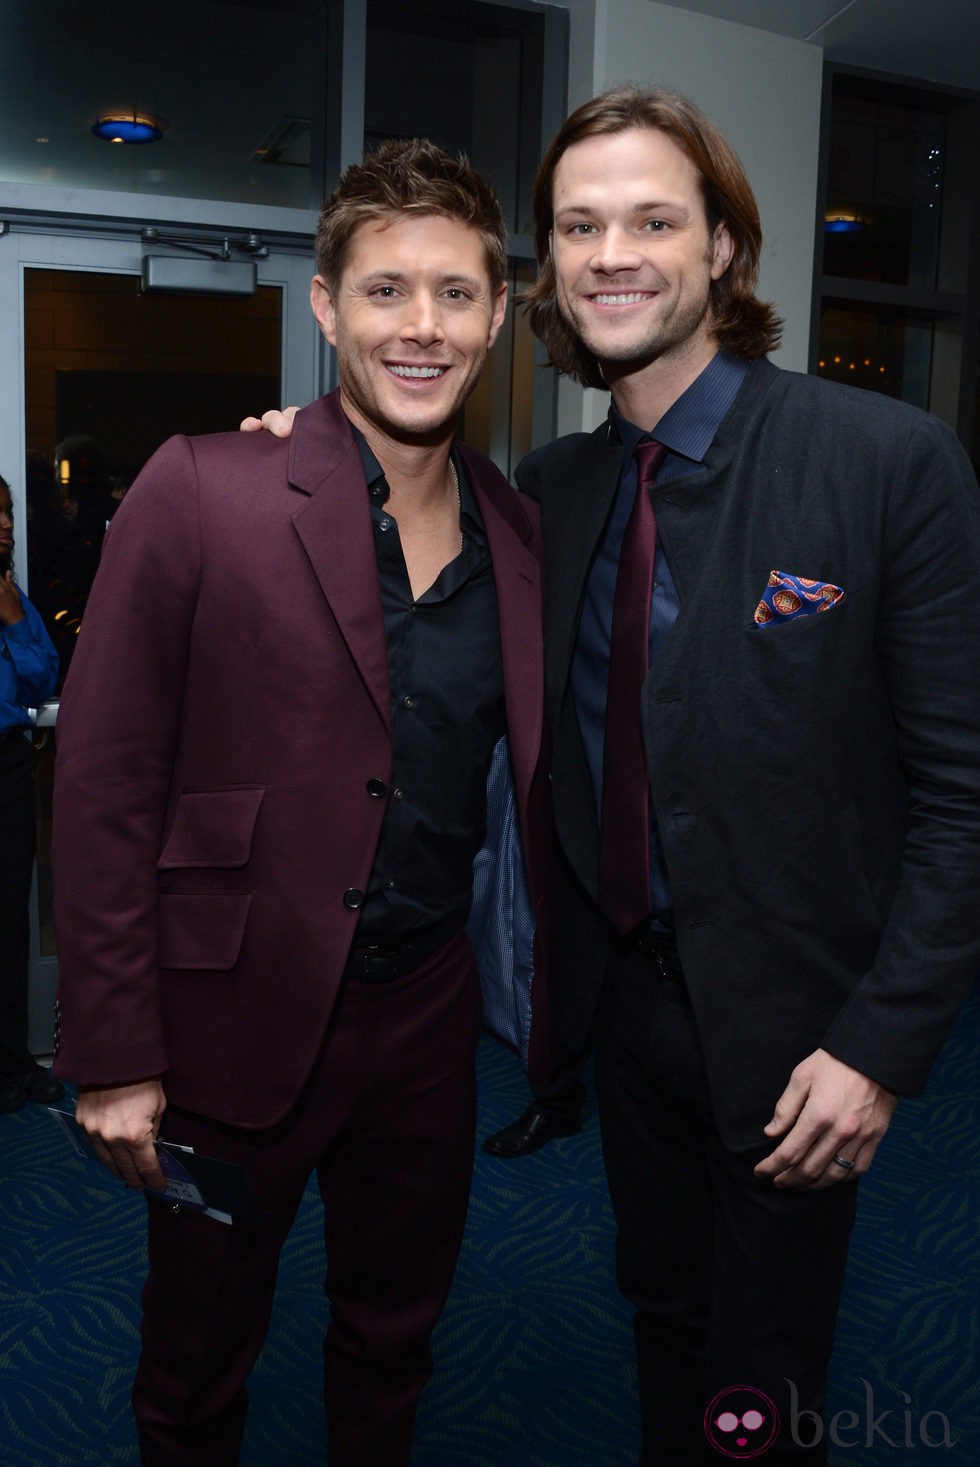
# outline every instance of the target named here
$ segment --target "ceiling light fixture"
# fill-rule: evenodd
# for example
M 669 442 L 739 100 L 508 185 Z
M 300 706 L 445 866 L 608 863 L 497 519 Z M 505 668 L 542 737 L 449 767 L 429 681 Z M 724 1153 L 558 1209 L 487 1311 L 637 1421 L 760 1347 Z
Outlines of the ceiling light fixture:
M 91 129 L 92 134 L 99 139 L 113 143 L 134 144 L 145 144 L 160 141 L 170 122 L 163 118 L 140 112 L 119 110 L 98 115 Z
M 863 230 L 867 223 L 866 219 L 856 212 L 836 210 L 828 210 L 825 215 L 824 228 L 826 233 L 855 233 Z

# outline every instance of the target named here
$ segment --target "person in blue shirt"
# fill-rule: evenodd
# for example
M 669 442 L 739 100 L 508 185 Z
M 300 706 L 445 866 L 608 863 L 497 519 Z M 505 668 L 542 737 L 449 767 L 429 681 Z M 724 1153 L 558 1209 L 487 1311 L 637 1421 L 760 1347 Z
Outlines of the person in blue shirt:
M 35 1061 L 28 1048 L 29 899 L 36 845 L 33 776 L 36 756 L 28 734 L 31 721 L 27 708 L 37 706 L 54 693 L 59 671 L 59 658 L 39 614 L 15 582 L 11 565 L 13 549 L 13 511 L 9 485 L 0 477 L 0 1112 L 16 1111 L 27 1101 L 48 1104 L 63 1096 L 63 1085 Z

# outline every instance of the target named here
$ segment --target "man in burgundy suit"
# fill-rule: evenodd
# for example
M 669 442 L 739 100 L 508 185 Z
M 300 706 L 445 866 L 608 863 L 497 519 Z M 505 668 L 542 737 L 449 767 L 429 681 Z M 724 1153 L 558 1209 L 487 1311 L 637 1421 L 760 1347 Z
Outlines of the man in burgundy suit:
M 273 1299 L 278 1256 L 312 1170 L 324 1201 L 331 1321 L 325 1341 L 325 1387 L 331 1467 L 408 1467 L 416 1399 L 431 1369 L 428 1339 L 448 1291 L 463 1231 L 474 1146 L 474 1052 L 482 1017 L 534 1067 L 543 1048 L 541 981 L 532 981 L 548 827 L 540 749 L 542 724 L 541 597 L 536 516 L 485 459 L 452 440 L 453 425 L 505 316 L 505 229 L 494 194 L 465 162 L 420 142 L 388 144 L 348 171 L 321 214 L 311 306 L 339 361 L 340 389 L 300 413 L 291 441 L 235 434 L 169 441 L 146 467 L 113 521 L 61 706 L 54 838 L 61 973 L 59 1074 L 79 1083 L 77 1116 L 109 1168 L 134 1188 L 162 1186 L 157 1137 L 242 1166 L 255 1211 L 231 1225 L 151 1199 L 142 1353 L 133 1396 L 144 1464 L 218 1467 L 238 1461 L 247 1405 L 244 1382 L 260 1350 Z M 499 890 L 517 890 L 519 910 L 504 910 Z

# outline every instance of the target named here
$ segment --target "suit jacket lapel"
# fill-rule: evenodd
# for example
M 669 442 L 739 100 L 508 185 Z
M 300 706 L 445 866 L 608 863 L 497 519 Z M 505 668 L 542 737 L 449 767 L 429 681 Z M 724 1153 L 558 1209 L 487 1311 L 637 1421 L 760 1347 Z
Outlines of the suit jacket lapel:
M 565 484 L 550 486 L 546 502 L 542 497 L 543 528 L 548 566 L 560 568 L 560 574 L 549 575 L 547 626 L 549 645 L 549 679 L 553 697 L 560 699 L 569 679 L 578 632 L 582 601 L 592 561 L 613 503 L 618 483 L 622 452 L 619 444 L 609 444 L 606 425 L 575 445 L 575 464 Z
M 519 788 L 525 792 L 529 786 L 540 743 L 543 721 L 543 671 L 541 567 L 530 546 L 534 531 L 522 500 L 502 478 L 492 477 L 462 445 L 458 446 L 483 516 L 492 562 L 497 596 L 506 707 L 512 755 Z
M 386 726 L 390 729 L 390 698 L 385 631 L 370 511 L 363 471 L 353 434 L 335 393 L 312 404 L 297 415 L 290 442 L 289 481 L 304 497 L 293 517 L 294 526 L 357 669 Z

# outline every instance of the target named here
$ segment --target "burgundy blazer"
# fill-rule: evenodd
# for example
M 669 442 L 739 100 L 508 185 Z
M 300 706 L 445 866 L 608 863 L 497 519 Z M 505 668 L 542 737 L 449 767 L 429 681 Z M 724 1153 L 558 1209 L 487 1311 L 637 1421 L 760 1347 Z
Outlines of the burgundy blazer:
M 84 1084 L 125 1083 L 161 1074 L 169 1100 L 226 1122 L 257 1128 L 275 1123 L 296 1101 L 321 1046 L 358 916 L 344 894 L 366 887 L 384 815 L 374 782 L 391 779 L 392 747 L 385 637 L 368 498 L 354 436 L 334 393 L 299 413 L 290 440 L 234 433 L 168 441 L 130 489 L 111 526 L 59 711 L 53 851 L 60 960 L 58 1073 Z M 547 870 L 548 794 L 541 758 L 543 693 L 539 540 L 535 508 L 516 495 L 488 459 L 460 448 L 484 517 L 498 596 L 511 769 L 532 904 L 540 912 Z M 532 1007 L 543 1016 L 544 987 L 534 982 Z

